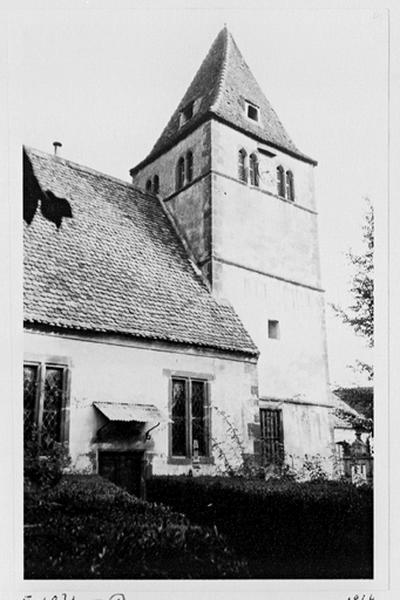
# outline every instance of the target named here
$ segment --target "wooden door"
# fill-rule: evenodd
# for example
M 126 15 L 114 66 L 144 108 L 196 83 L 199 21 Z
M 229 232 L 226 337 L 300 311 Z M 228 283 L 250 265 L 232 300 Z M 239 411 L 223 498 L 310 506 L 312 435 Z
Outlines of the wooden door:
M 139 451 L 123 452 L 101 451 L 99 454 L 99 474 L 108 479 L 117 485 L 125 489 L 130 493 L 142 498 L 144 494 L 143 465 L 143 452 Z

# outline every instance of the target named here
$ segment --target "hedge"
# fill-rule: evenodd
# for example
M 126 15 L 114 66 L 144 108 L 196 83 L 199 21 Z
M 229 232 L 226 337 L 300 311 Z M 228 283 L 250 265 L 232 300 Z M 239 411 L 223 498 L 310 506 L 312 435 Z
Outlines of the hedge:
M 239 478 L 216 477 L 154 476 L 148 483 L 148 499 L 162 502 L 185 514 L 194 522 L 216 528 L 224 533 L 237 551 L 251 561 L 254 576 L 266 577 L 351 578 L 372 577 L 373 539 L 373 498 L 372 489 L 335 481 L 315 482 L 269 482 Z
M 160 504 L 154 504 L 138 499 L 98 476 L 83 476 L 72 475 L 64 477 L 60 484 L 48 492 L 29 491 L 25 498 L 25 579 L 70 579 L 111 578 L 115 579 L 156 578 L 224 578 L 247 577 L 248 573 L 245 561 L 239 560 L 228 546 L 223 536 L 209 528 L 191 524 L 186 517 Z

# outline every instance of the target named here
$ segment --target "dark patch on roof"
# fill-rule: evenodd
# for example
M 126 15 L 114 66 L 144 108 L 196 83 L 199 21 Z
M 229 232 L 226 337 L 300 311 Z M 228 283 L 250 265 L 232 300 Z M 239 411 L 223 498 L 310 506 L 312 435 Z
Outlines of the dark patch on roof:
M 23 217 L 25 222 L 29 224 L 31 223 L 39 206 L 42 214 L 44 217 L 55 224 L 58 229 L 61 225 L 63 218 L 72 218 L 72 211 L 69 202 L 64 198 L 58 197 L 50 190 L 45 190 L 41 188 L 33 171 L 32 164 L 26 153 L 23 154 L 23 177 L 24 183 L 23 206 Z
M 317 162 L 299 151 L 286 131 L 243 58 L 232 36 L 225 26 L 218 35 L 185 94 L 164 130 L 147 157 L 130 171 L 133 173 L 163 153 L 207 118 L 212 116 L 256 138 L 313 164 Z M 247 118 L 245 111 L 246 101 L 258 106 L 260 113 L 259 123 Z M 180 114 L 193 100 L 195 104 L 195 113 L 185 124 L 181 126 Z
M 118 333 L 239 352 L 257 356 L 258 350 L 231 306 L 218 303 L 212 295 L 201 275 L 190 261 L 167 217 L 159 200 L 134 188 L 129 184 L 65 160 L 30 149 L 25 149 L 26 199 L 30 209 L 25 220 L 24 243 L 24 317 L 27 322 L 66 328 Z M 53 203 L 57 205 L 62 198 L 69 205 L 71 214 L 56 223 L 43 208 L 43 197 L 50 204 L 50 216 L 54 216 Z

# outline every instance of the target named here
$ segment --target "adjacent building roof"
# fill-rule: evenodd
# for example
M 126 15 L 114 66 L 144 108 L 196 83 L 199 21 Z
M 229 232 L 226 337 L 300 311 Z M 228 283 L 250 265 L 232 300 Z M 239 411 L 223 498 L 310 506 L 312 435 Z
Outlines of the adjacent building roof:
M 30 149 L 24 149 L 24 316 L 27 323 L 102 332 L 110 332 L 157 340 L 163 340 L 257 355 L 258 350 L 231 306 L 217 302 L 200 273 L 189 259 L 159 200 L 136 189 L 132 185 L 63 159 Z
M 284 128 L 277 115 L 262 91 L 240 52 L 230 32 L 225 27 L 216 38 L 183 98 L 148 156 L 131 170 L 132 174 L 167 150 L 207 118 L 212 116 L 258 139 L 316 165 L 316 161 L 303 154 L 295 145 Z M 253 121 L 246 116 L 246 101 L 259 107 L 260 118 L 258 122 Z M 181 112 L 192 103 L 194 103 L 194 115 L 182 125 Z
M 356 423 L 358 427 L 363 426 L 367 427 L 368 423 L 368 419 L 362 414 L 355 409 L 346 402 L 342 400 L 335 390 L 331 395 L 333 406 L 333 412 L 334 427 L 336 428 L 353 429 Z
M 333 390 L 334 394 L 353 409 L 367 419 L 373 419 L 374 415 L 374 390 L 372 386 L 358 386 L 356 387 L 347 387 L 338 388 Z

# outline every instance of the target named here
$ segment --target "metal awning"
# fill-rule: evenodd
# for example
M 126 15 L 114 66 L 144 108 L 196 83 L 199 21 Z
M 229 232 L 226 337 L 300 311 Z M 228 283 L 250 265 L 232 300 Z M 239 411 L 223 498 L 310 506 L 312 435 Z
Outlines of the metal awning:
M 106 417 L 111 421 L 128 422 L 153 423 L 168 422 L 169 419 L 163 415 L 157 407 L 153 405 L 147 404 L 122 403 L 114 402 L 94 402 L 93 405 Z

